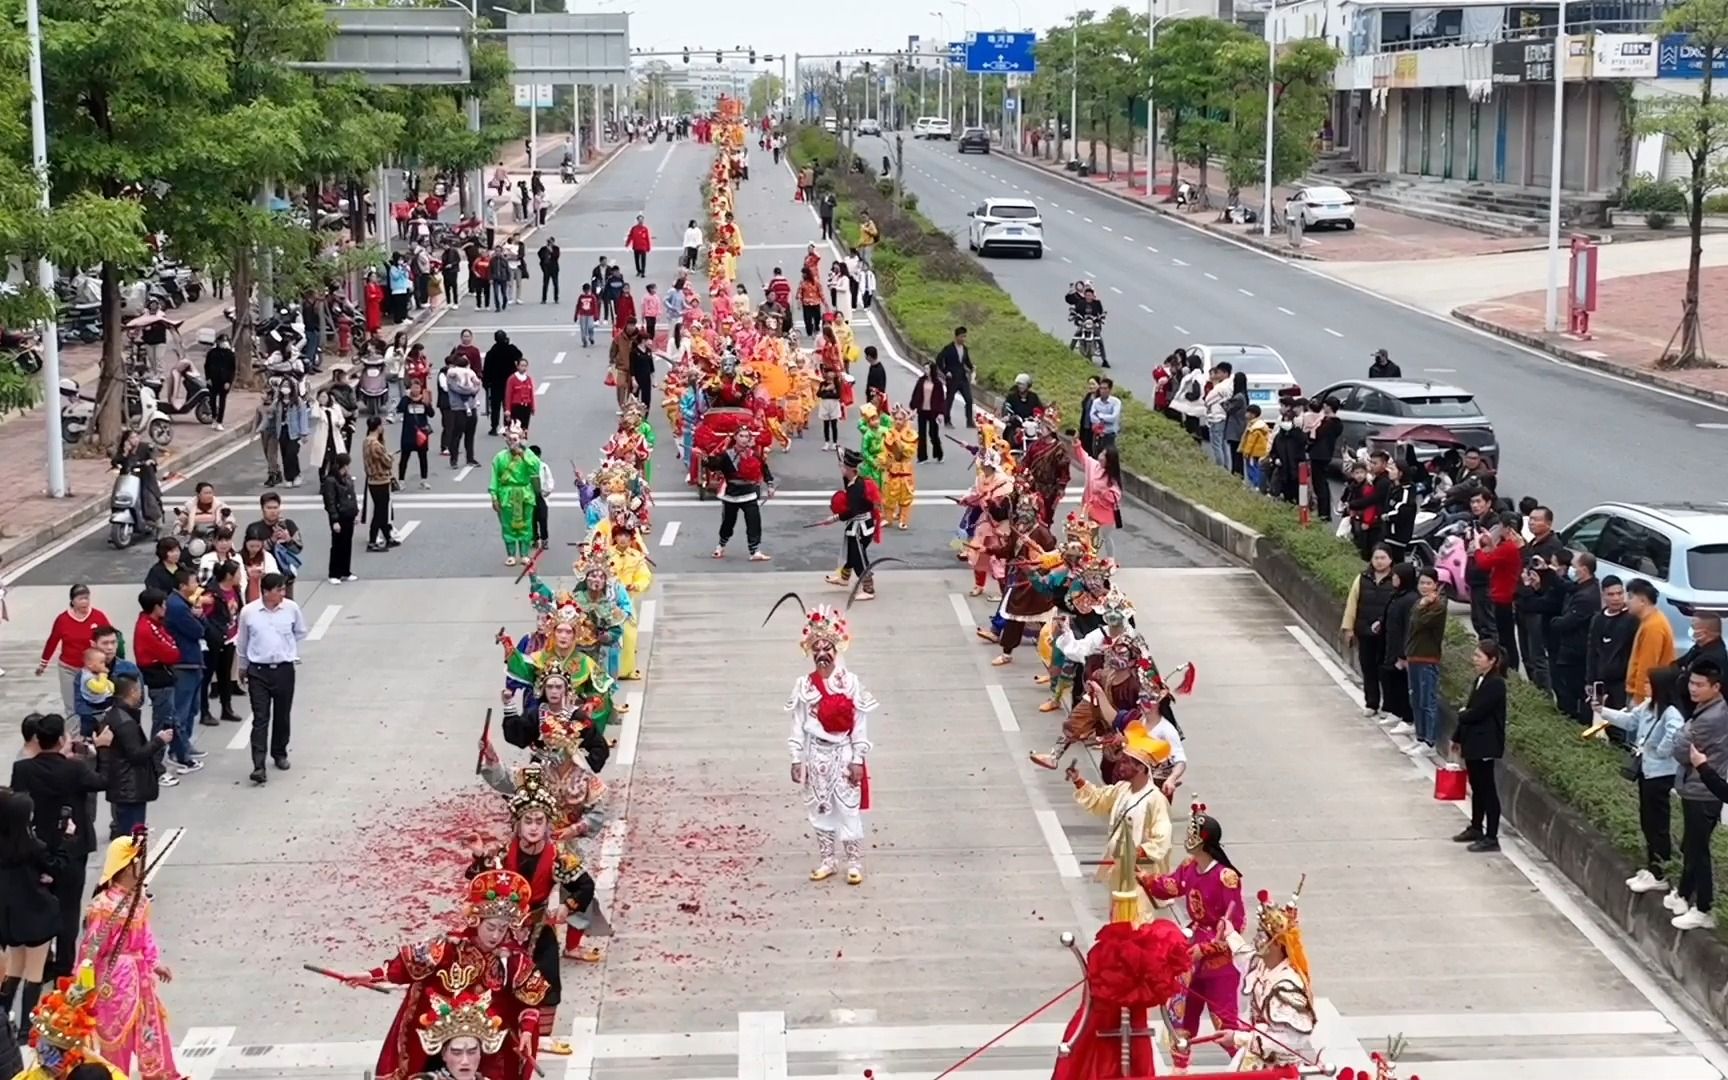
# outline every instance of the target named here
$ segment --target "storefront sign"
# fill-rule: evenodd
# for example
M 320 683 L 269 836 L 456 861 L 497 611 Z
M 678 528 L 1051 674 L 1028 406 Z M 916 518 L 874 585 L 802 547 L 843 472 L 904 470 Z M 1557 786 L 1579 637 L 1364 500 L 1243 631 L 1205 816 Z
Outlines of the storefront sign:
M 1657 77 L 1666 79 L 1671 78 L 1702 79 L 1704 72 L 1706 49 L 1689 41 L 1687 35 L 1677 34 L 1662 38 L 1658 51 Z M 1728 48 L 1718 50 L 1711 62 L 1713 76 L 1718 78 L 1728 75 Z
M 1591 77 L 1599 79 L 1635 79 L 1654 78 L 1658 76 L 1657 40 L 1651 35 L 1597 34 L 1592 36 Z

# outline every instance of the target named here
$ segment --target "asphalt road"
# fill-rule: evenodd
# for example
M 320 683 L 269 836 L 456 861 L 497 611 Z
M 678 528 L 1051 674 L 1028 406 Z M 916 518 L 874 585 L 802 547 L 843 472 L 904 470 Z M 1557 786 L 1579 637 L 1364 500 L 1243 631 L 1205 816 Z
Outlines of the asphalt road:
M 1719 460 L 1728 448 L 1728 434 L 1696 425 L 1723 422 L 1722 410 L 1565 365 L 1332 280 L 1310 268 L 1235 245 L 1000 155 L 960 155 L 951 144 L 905 140 L 905 179 L 926 214 L 965 247 L 967 212 L 989 195 L 1030 197 L 1045 213 L 1046 257 L 990 257 L 987 266 L 1028 316 L 1065 340 L 1071 333 L 1062 299 L 1071 281 L 1092 279 L 1109 314 L 1105 335 L 1119 379 L 1149 400 L 1151 370 L 1175 346 L 1211 342 L 1267 343 L 1283 354 L 1303 388 L 1314 392 L 1337 380 L 1363 377 L 1374 349 L 1386 347 L 1408 376 L 1455 384 L 1473 392 L 1495 427 L 1503 453 L 1502 492 L 1514 498 L 1530 493 L 1552 506 L 1564 522 L 1600 500 L 1715 501 L 1720 494 L 1696 463 Z M 883 142 L 866 139 L 858 150 L 868 161 L 881 158 Z M 1635 483 L 1629 465 L 1641 464 Z
M 502 329 L 527 354 L 542 397 L 530 437 L 553 466 L 557 488 L 551 501 L 550 530 L 557 552 L 545 561 L 549 570 L 567 567 L 562 544 L 580 539 L 586 530 L 570 477 L 573 466 L 589 471 L 616 424 L 614 391 L 602 384 L 608 366 L 603 343 L 581 349 L 573 322 L 574 296 L 599 258 L 629 261 L 623 240 L 637 213 L 645 213 L 655 239 L 646 279 L 628 278 L 638 298 L 649 281 L 667 290 L 676 276 L 677 243 L 688 220 L 702 216 L 700 185 L 711 159 L 708 146 L 660 143 L 627 147 L 528 240 L 531 266 L 525 301 L 501 313 L 478 310 L 472 300 L 442 315 L 423 339 L 430 356 L 442 357 L 468 329 L 483 352 Z M 802 526 L 823 517 L 840 475 L 836 460 L 820 450 L 819 431 L 769 459 L 780 491 L 764 508 L 764 549 L 774 557 L 770 563 L 748 563 L 741 523 L 724 560 L 713 560 L 720 510 L 682 483 L 666 418 L 657 396 L 649 415 L 660 439 L 653 461 L 656 503 L 649 543 L 659 572 L 760 573 L 831 570 L 842 560 L 836 531 Z M 490 464 L 503 440 L 488 436 L 483 416 L 475 444 L 476 469 L 432 459 L 429 490 L 420 489 L 414 469 L 395 501 L 395 522 L 408 535 L 404 547 L 388 553 L 357 552 L 355 570 L 362 579 L 428 578 L 513 573 L 506 567 L 487 492 Z M 791 176 L 759 154 L 738 206 L 747 249 L 738 274 L 754 295 L 781 264 L 795 274 L 807 245 L 820 234 L 808 207 L 793 201 Z M 963 450 L 949 443 L 945 462 L 920 465 L 912 529 L 890 530 L 876 554 L 901 558 L 910 567 L 933 569 L 955 566 L 954 531 L 959 514 L 950 501 L 971 485 L 970 462 Z M 116 553 L 98 533 L 24 575 L 21 584 L 140 582 L 152 556 L 146 544 Z M 1135 566 L 1217 565 L 1222 559 L 1189 535 L 1144 511 L 1130 513 L 1116 540 L 1118 559 Z M 255 442 L 195 478 L 210 480 L 244 523 L 254 520 L 263 477 L 263 455 Z M 314 476 L 309 471 L 301 488 L 277 488 L 307 542 L 307 578 L 318 577 L 327 560 L 328 534 Z M 561 302 L 543 304 L 535 251 L 549 234 L 561 245 Z M 914 376 L 884 352 L 891 400 L 909 399 Z M 878 341 L 867 319 L 854 317 L 860 348 Z M 856 446 L 855 412 L 842 431 L 845 441 Z M 166 496 L 171 507 L 188 493 L 184 483 Z M 862 360 L 853 373 L 863 382 Z

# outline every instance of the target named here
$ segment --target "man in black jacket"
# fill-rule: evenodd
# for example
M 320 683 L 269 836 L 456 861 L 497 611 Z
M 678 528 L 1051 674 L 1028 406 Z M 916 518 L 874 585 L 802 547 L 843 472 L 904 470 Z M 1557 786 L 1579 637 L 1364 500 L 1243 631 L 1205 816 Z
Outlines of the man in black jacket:
M 863 351 L 867 362 L 865 402 L 876 404 L 885 413 L 888 408 L 886 400 L 887 385 L 886 370 L 875 345 L 865 346 Z
M 1586 694 L 1596 691 L 1607 707 L 1626 708 L 1625 678 L 1638 625 L 1638 619 L 1631 615 L 1627 607 L 1624 583 L 1615 574 L 1601 578 L 1601 595 L 1603 607 L 1592 619 L 1585 663 Z
M 109 743 L 98 751 L 98 769 L 109 780 L 106 788 L 111 810 L 110 839 L 131 835 L 135 828 L 146 824 L 147 805 L 159 797 L 159 777 L 164 768 L 162 760 L 168 744 L 174 737 L 174 729 L 165 727 L 153 737 L 146 736 L 141 722 L 143 691 L 137 680 L 122 676 L 114 679 L 113 705 L 98 723 L 98 738 L 106 728 L 113 733 Z
M 1465 569 L 1465 581 L 1470 593 L 1470 611 L 1472 626 L 1478 638 L 1492 638 L 1497 636 L 1494 606 L 1489 593 L 1489 572 L 1474 558 L 1467 558 Z M 1491 493 L 1479 491 L 1470 497 L 1468 505 L 1476 530 L 1487 531 L 1493 528 L 1498 519 Z
M 1593 554 L 1580 552 L 1573 556 L 1570 568 L 1571 585 L 1562 602 L 1561 611 L 1548 626 L 1551 664 L 1550 678 L 1557 704 L 1562 712 L 1583 724 L 1590 723 L 1591 711 L 1584 703 L 1586 657 L 1591 639 L 1591 624 L 1602 608 L 1602 591 L 1595 574 L 1597 563 Z
M 323 480 L 321 494 L 331 530 L 329 562 L 329 580 L 332 585 L 356 580 L 352 568 L 352 552 L 355 528 L 359 513 L 358 498 L 350 471 L 351 455 L 339 452 L 334 459 L 333 466 Z
M 64 841 L 70 856 L 68 868 L 54 879 L 53 890 L 59 903 L 61 923 L 49 976 L 72 975 L 77 950 L 88 858 L 97 846 L 92 817 L 92 794 L 107 788 L 107 779 L 88 760 L 65 755 L 65 718 L 56 714 L 25 717 L 26 756 L 14 761 L 10 784 L 12 790 L 29 795 L 34 803 L 33 827 L 39 838 L 51 845 Z M 92 742 L 99 748 L 112 744 L 112 729 L 99 732 Z M 63 831 L 69 820 L 74 830 L 68 838 Z
M 487 403 L 489 423 L 489 436 L 499 436 L 499 428 L 508 379 L 516 372 L 518 362 L 523 356 L 521 350 L 511 342 L 505 330 L 497 330 L 495 334 L 494 342 L 485 355 L 481 372 Z
M 1514 601 L 1520 655 L 1530 681 L 1540 689 L 1552 690 L 1549 666 L 1551 649 L 1549 641 L 1550 624 L 1563 610 L 1567 594 L 1561 574 L 1569 567 L 1557 564 L 1558 558 L 1570 562 L 1570 554 L 1560 547 L 1551 558 L 1534 555 L 1527 558 Z M 1524 551 L 1532 551 L 1528 544 Z
M 1719 615 L 1699 613 L 1692 616 L 1690 622 L 1693 644 L 1676 662 L 1682 680 L 1686 679 L 1694 667 L 1700 663 L 1707 661 L 1715 664 L 1719 670 L 1728 671 L 1728 649 L 1722 640 L 1722 621 Z M 1692 703 L 1687 695 L 1682 695 L 1682 712 L 1690 716 Z
M 555 238 L 548 238 L 537 253 L 542 279 L 542 304 L 546 303 L 549 289 L 554 303 L 559 302 L 559 275 L 561 250 Z
M 964 422 L 966 427 L 975 427 L 971 378 L 975 369 L 967 344 L 967 330 L 963 325 L 955 329 L 952 341 L 941 349 L 935 358 L 938 367 L 945 379 L 948 396 L 944 411 L 944 426 L 952 426 L 952 410 L 956 397 L 964 401 Z

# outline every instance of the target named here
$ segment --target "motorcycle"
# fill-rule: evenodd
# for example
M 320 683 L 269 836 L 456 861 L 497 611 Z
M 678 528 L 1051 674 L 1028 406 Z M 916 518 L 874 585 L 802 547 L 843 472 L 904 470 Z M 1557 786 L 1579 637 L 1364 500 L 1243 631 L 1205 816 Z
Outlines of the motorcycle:
M 389 389 L 385 363 L 382 357 L 369 357 L 361 363 L 361 371 L 356 384 L 356 392 L 359 398 L 362 413 L 368 417 L 384 415 L 388 401 Z
M 147 446 L 141 448 L 134 458 L 116 473 L 110 496 L 108 543 L 117 550 L 123 550 L 131 546 L 139 533 L 156 531 L 156 522 L 149 517 L 146 504 L 149 485 L 153 482 L 156 463 L 153 454 Z
M 150 378 L 145 381 L 157 398 L 158 406 L 162 414 L 171 418 L 191 414 L 200 424 L 209 425 L 215 422 L 213 402 L 209 387 L 204 382 L 193 370 L 190 360 L 183 360 L 175 367 L 181 383 L 183 401 L 178 405 L 173 404 L 161 393 L 163 384 L 161 380 Z
M 1104 317 L 1100 314 L 1070 314 L 1075 327 L 1075 332 L 1070 341 L 1071 350 L 1077 351 L 1088 360 L 1100 362 L 1105 368 L 1109 366 L 1101 332 Z
M 194 559 L 201 558 L 213 545 L 218 526 L 211 523 L 203 523 L 196 526 L 190 525 L 184 507 L 175 507 L 174 512 L 176 520 L 174 535 L 181 543 L 187 555 Z M 223 515 L 225 521 L 231 518 L 231 512 L 224 508 Z
M 88 429 L 94 410 L 94 396 L 81 394 L 79 382 L 70 378 L 61 378 L 59 385 L 61 431 L 63 440 L 66 444 L 75 444 L 81 440 Z
M 42 370 L 43 360 L 39 345 L 32 344 L 24 347 L 15 353 L 11 355 L 10 359 L 14 367 L 23 374 L 30 375 L 38 374 Z
M 571 161 L 565 160 L 561 166 L 560 171 L 560 179 L 562 183 L 568 184 L 576 182 L 576 173 L 574 165 Z
M 177 308 L 186 304 L 186 296 L 179 276 L 183 271 L 179 264 L 171 261 L 161 260 L 155 265 L 153 285 L 160 289 L 161 295 L 166 297 L 165 307 Z

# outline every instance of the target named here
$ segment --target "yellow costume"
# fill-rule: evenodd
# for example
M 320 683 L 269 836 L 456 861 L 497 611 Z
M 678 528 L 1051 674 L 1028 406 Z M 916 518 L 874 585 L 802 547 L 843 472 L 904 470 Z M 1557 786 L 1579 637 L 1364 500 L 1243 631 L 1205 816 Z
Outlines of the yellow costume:
M 643 599 L 652 584 L 652 568 L 634 514 L 627 510 L 615 510 L 611 516 L 607 552 L 614 581 L 625 587 L 631 602 L 632 617 L 624 624 L 620 646 L 619 677 L 624 680 L 636 680 L 642 677 L 636 664 L 638 628 Z
M 844 363 L 848 368 L 860 357 L 861 353 L 856 344 L 855 337 L 849 323 L 837 317 L 832 324 L 839 349 L 839 353 Z
M 1140 791 L 1135 791 L 1127 780 L 1103 787 L 1080 779 L 1075 785 L 1075 801 L 1085 810 L 1110 822 L 1109 836 L 1096 879 L 1109 880 L 1118 851 L 1131 850 L 1136 860 L 1136 874 L 1166 875 L 1171 870 L 1172 828 L 1168 801 L 1148 774 Z M 1152 768 L 1169 757 L 1170 745 L 1151 736 L 1143 723 L 1134 720 L 1125 731 L 1123 753 Z M 1143 889 L 1136 889 L 1136 926 L 1155 918 L 1157 909 Z
M 892 423 L 883 438 L 885 456 L 884 481 L 882 490 L 884 519 L 904 531 L 908 527 L 916 490 L 916 465 L 917 431 L 911 412 L 903 406 L 895 406 L 892 411 Z

